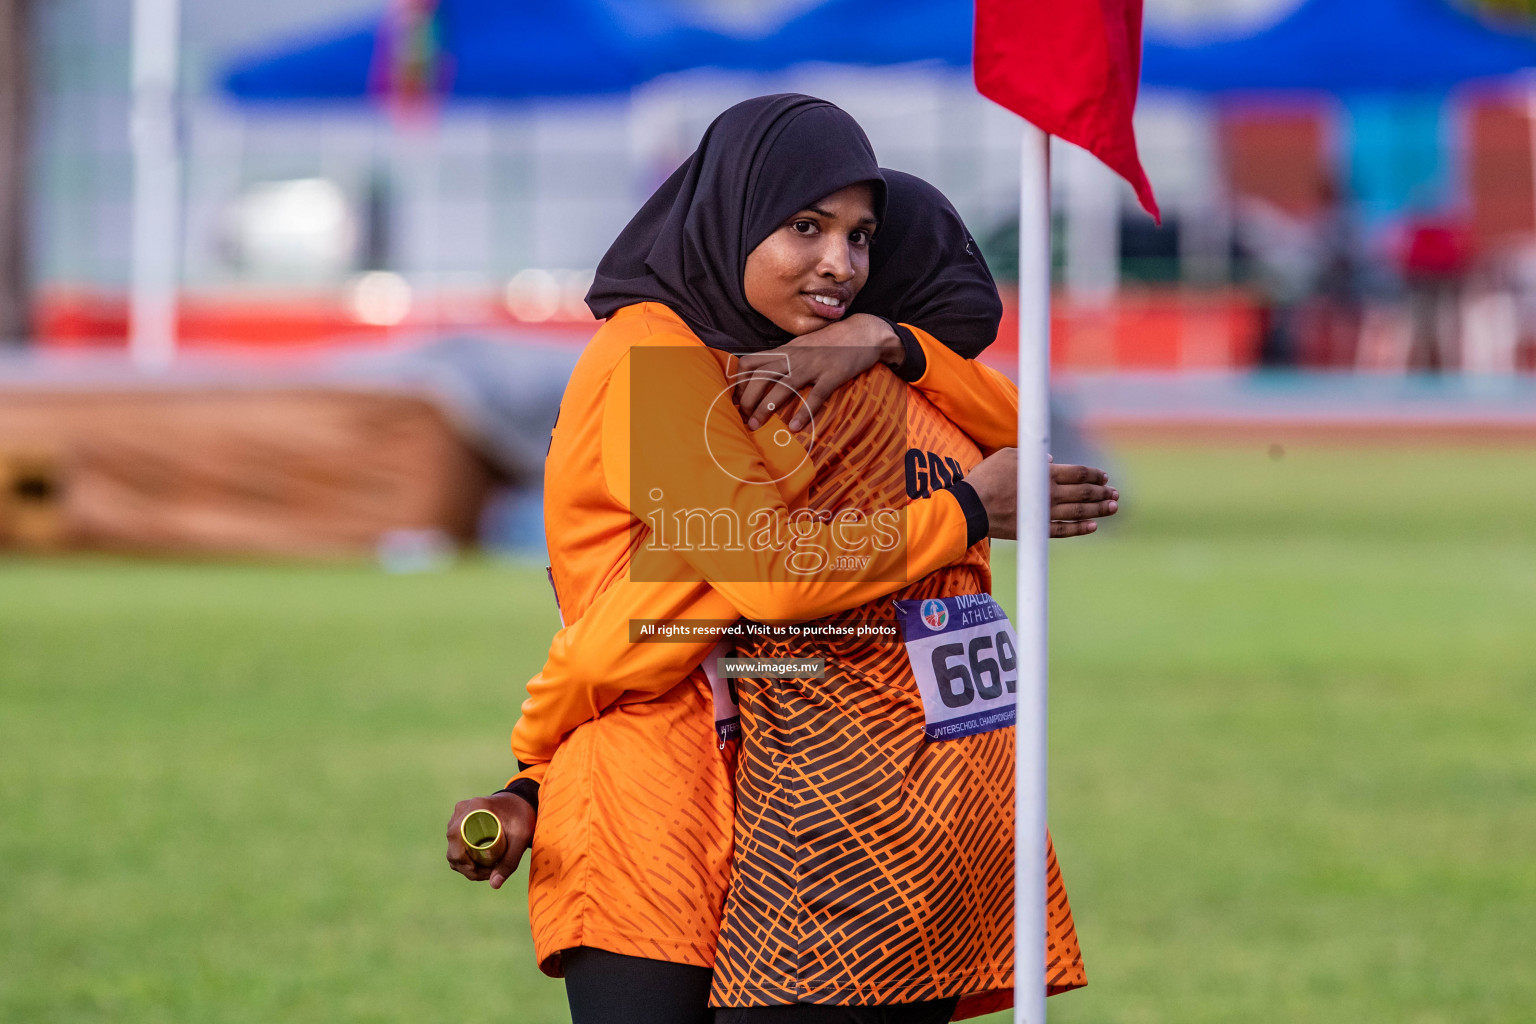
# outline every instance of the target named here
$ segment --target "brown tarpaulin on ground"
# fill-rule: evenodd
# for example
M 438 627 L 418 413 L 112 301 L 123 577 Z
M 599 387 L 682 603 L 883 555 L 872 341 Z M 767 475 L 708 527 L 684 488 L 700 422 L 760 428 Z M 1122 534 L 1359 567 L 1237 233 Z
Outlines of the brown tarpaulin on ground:
M 181 553 L 329 557 L 373 554 L 382 538 L 396 530 L 437 530 L 468 542 L 492 481 L 492 472 L 430 401 L 409 393 L 292 387 L 276 389 L 7 389 L 0 397 L 0 544 Z

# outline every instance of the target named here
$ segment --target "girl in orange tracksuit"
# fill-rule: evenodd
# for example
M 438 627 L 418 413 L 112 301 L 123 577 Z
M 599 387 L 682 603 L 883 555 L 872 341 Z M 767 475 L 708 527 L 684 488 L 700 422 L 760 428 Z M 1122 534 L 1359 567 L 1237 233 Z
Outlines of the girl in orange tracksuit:
M 571 627 L 558 633 L 543 672 L 535 678 L 512 740 L 520 761 L 530 763 L 524 778 L 542 777 L 552 757 L 555 783 L 549 788 L 539 835 L 534 851 L 531 912 L 540 958 L 550 968 L 560 949 L 580 942 L 608 949 L 643 949 L 636 955 L 678 959 L 664 948 L 633 944 L 636 933 L 653 940 L 687 929 L 693 941 L 686 963 L 706 962 L 720 909 L 715 904 L 689 904 L 685 916 L 676 916 L 650 902 L 672 879 L 673 861 L 665 844 L 676 837 L 661 833 L 636 846 L 626 825 L 599 834 L 613 839 L 601 849 L 567 841 L 591 822 L 583 793 L 606 774 L 635 772 L 632 763 L 594 764 L 575 779 L 559 779 L 567 765 L 582 763 L 571 753 L 597 741 L 609 715 L 576 729 L 613 703 L 645 700 L 697 665 L 710 643 L 628 643 L 628 620 L 730 621 L 738 610 L 714 591 L 698 584 L 622 580 L 605 591 Z M 932 357 L 919 384 L 929 386 L 944 375 L 952 386 L 932 393 L 941 402 L 967 392 L 977 399 L 972 408 L 1007 410 L 989 423 L 985 418 L 971 425 L 989 448 L 1015 437 L 1016 391 L 1006 379 L 955 355 L 921 331 L 913 331 Z M 1055 993 L 1084 983 L 1069 907 L 1053 859 L 1048 983 Z M 969 998 L 960 1012 L 963 1017 L 1007 1004 L 1009 981 L 1005 970 L 995 970 L 990 980 L 961 980 Z M 1011 862 L 976 865 L 972 872 L 1005 897 L 1011 893 Z M 834 429 L 870 421 L 834 399 L 819 419 Z M 618 907 L 649 907 L 656 912 L 639 931 L 617 924 Z M 976 762 L 1003 773 L 998 787 L 1010 786 L 1012 759 L 1006 752 L 989 751 Z M 734 743 L 722 752 L 700 751 L 706 760 L 694 774 L 704 777 L 734 749 Z M 993 933 L 994 955 L 1006 960 L 1012 935 Z M 599 877 L 615 877 L 620 883 L 600 892 L 589 882 L 593 868 Z M 913 440 L 918 436 L 924 399 L 906 403 L 914 418 Z M 978 573 L 986 570 L 980 547 L 966 558 Z M 1003 837 L 1010 835 L 1006 820 L 988 823 Z M 708 725 L 700 707 L 693 723 L 702 734 Z M 1006 844 L 993 850 L 993 857 L 1012 855 Z M 738 822 L 737 841 L 753 830 Z M 641 880 L 639 899 L 626 880 Z M 818 507 L 826 507 L 826 490 L 814 498 Z M 560 738 L 574 728 L 570 743 L 561 749 Z M 790 502 L 794 508 L 809 500 L 803 493 Z M 831 660 L 848 661 L 847 651 L 837 651 Z M 747 919 L 766 920 L 759 906 Z M 1004 914 L 996 922 L 1005 929 L 1012 917 Z M 865 386 L 858 380 L 843 392 Z M 723 938 L 730 950 L 731 928 Z
M 526 715 L 513 739 L 521 759 L 533 763 L 521 780 L 545 779 L 530 889 L 536 938 L 546 968 L 570 967 L 571 951 L 592 947 L 675 964 L 710 965 L 730 837 L 721 825 L 730 815 L 729 765 L 712 749 L 708 685 L 697 672 L 657 697 L 657 679 L 677 679 L 699 658 L 659 644 L 627 648 L 624 636 L 590 637 L 578 660 L 623 666 L 625 674 L 588 693 L 590 706 L 574 708 L 582 722 L 612 703 L 618 705 L 557 744 L 565 729 L 541 729 L 541 715 Z M 765 491 L 775 492 L 768 506 L 781 513 L 802 505 L 815 476 L 775 461 L 787 453 L 762 437 L 775 423 L 751 436 L 707 400 L 727 382 L 722 365 L 698 340 L 713 341 L 694 319 L 659 304 L 630 305 L 615 311 L 576 369 L 551 448 L 549 506 L 555 579 L 565 621 L 578 625 L 629 617 L 622 602 L 640 597 L 648 617 L 735 618 L 739 611 L 760 619 L 804 618 L 834 612 L 896 589 L 901 581 L 959 561 L 984 574 L 985 557 L 972 550 L 977 516 L 950 493 L 920 498 L 908 507 L 908 546 L 900 560 L 876 556 L 857 580 L 797 582 L 770 556 L 732 567 L 708 564 L 696 554 L 687 562 L 715 582 L 715 590 L 655 574 L 650 582 L 620 580 L 634 555 L 635 504 L 626 466 L 628 396 L 647 390 L 631 382 L 641 350 L 682 347 L 685 358 L 661 360 L 672 406 L 666 429 L 684 436 L 700 425 L 707 431 L 710 466 L 684 448 L 670 454 L 652 478 L 679 486 L 711 476 L 774 483 L 743 498 L 740 488 L 715 488 L 714 500 L 724 507 L 761 508 Z M 910 363 L 927 358 L 927 377 L 953 376 L 959 398 L 950 409 L 1016 407 L 1016 396 L 1001 402 L 1007 384 L 913 331 L 901 355 Z M 783 124 L 827 108 L 799 98 L 771 98 L 745 135 L 784 142 Z M 530 685 L 529 710 L 558 705 L 577 691 L 549 692 L 564 655 L 558 638 L 543 680 Z M 1004 413 L 969 429 L 1004 444 L 1012 433 L 1012 416 Z M 699 154 L 668 186 L 708 163 L 709 136 Z M 818 194 L 803 185 L 791 208 Z M 770 144 L 752 158 L 771 165 Z M 675 213 L 676 195 L 654 214 Z M 845 183 L 834 175 L 820 179 L 826 187 Z M 816 145 L 825 149 L 825 130 L 813 133 Z M 731 567 L 750 581 L 730 583 Z

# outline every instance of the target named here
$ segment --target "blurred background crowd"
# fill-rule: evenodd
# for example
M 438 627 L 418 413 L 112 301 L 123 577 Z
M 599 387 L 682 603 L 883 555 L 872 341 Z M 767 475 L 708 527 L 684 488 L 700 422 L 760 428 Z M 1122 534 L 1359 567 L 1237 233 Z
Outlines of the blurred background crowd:
M 860 117 L 885 162 L 928 176 L 957 202 L 1003 277 L 1011 271 L 1017 176 L 1012 122 L 970 87 L 968 6 L 948 0 L 812 4 L 809 0 L 571 1 L 539 10 L 472 0 L 277 0 L 255 9 L 186 2 L 174 60 L 173 151 L 180 168 L 176 230 L 184 344 L 289 344 L 428 328 L 573 323 L 585 328 L 582 282 L 616 230 L 728 102 L 772 88 L 827 93 Z M 1092 162 L 1062 152 L 1055 177 L 1067 315 L 1093 305 L 1122 307 L 1109 346 L 1065 332 L 1062 365 L 1083 370 L 1277 366 L 1495 372 L 1536 367 L 1535 231 L 1531 12 L 1508 0 L 1372 0 L 1344 5 L 1273 0 L 1156 0 L 1147 6 L 1148 40 L 1138 137 L 1167 218 L 1157 229 Z M 29 296 L 7 281 L 3 334 L 34 336 L 41 346 L 111 346 L 125 337 L 134 198 L 132 5 L 94 0 L 31 1 L 27 59 L 6 64 L 32 88 L 24 176 Z M 140 94 L 137 115 L 149 136 L 167 97 Z M 1221 327 L 1202 343 L 1189 341 L 1207 320 Z
M 1007 367 L 1013 355 L 1019 141 L 1012 116 L 977 96 L 969 78 L 970 10 L 964 0 L 629 0 L 570 0 L 539 6 L 476 0 L 275 0 L 255 7 L 180 0 L 10 0 L 5 4 L 0 333 L 29 353 L 0 364 L 12 390 L 92 382 L 121 408 L 127 379 L 203 393 L 237 384 L 255 422 L 272 418 L 256 388 L 366 386 L 428 395 L 488 471 L 466 482 L 414 524 L 377 508 L 331 537 L 196 534 L 190 522 L 114 526 L 86 508 L 55 530 L 89 544 L 243 550 L 357 549 L 369 538 L 426 550 L 478 535 L 498 545 L 538 547 L 537 502 L 531 492 L 490 502 L 500 483 L 536 486 L 544 430 L 575 351 L 593 328 L 582 297 L 605 245 L 726 104 L 763 91 L 807 91 L 841 103 L 865 125 L 883 162 L 929 177 L 954 199 L 1003 283 L 1011 314 L 990 357 Z M 1333 390 L 1328 415 L 1358 415 L 1361 392 L 1375 420 L 1402 412 L 1403 388 L 1382 393 L 1381 379 L 1475 378 L 1519 413 L 1536 360 L 1536 16 L 1517 0 L 1152 0 L 1137 135 L 1165 217 L 1154 225 L 1121 182 L 1079 149 L 1057 146 L 1053 187 L 1057 224 L 1054 365 L 1081 421 L 1230 417 L 1266 400 L 1235 380 L 1262 368 L 1369 377 L 1373 383 Z M 75 393 L 81 413 L 12 411 L 14 433 L 33 421 L 34 442 L 10 441 L 12 494 L 91 495 L 91 446 L 79 440 L 97 405 Z M 1412 385 L 1419 401 L 1455 405 L 1464 391 Z M 1507 408 L 1435 408 L 1444 415 L 1503 415 Z M 189 489 L 218 490 L 205 471 L 188 470 Z M 1152 376 L 1129 409 L 1124 380 Z M 1307 403 L 1302 386 L 1264 415 Z M 113 508 L 144 488 L 118 481 Z M 1192 390 L 1187 381 L 1214 373 L 1225 381 Z M 313 455 L 315 431 L 291 443 Z M 213 423 L 235 415 L 215 399 Z M 151 402 L 147 424 L 170 413 Z

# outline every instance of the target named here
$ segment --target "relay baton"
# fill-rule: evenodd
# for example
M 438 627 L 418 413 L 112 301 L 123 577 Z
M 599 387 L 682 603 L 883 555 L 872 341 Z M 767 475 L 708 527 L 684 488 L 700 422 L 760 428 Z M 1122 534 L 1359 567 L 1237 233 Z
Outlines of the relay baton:
M 493 813 L 483 808 L 472 811 L 463 818 L 460 830 L 469 858 L 482 867 L 491 867 L 500 861 L 506 849 L 506 839 L 499 818 Z

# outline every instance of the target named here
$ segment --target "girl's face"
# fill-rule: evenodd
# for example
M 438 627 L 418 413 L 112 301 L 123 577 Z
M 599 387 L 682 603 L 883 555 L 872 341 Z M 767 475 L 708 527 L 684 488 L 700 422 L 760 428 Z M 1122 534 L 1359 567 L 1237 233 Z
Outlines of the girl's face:
M 796 336 L 809 333 L 843 317 L 868 278 L 870 241 L 876 226 L 872 185 L 860 182 L 823 198 L 791 216 L 748 255 L 742 281 L 748 304 L 780 328 Z

